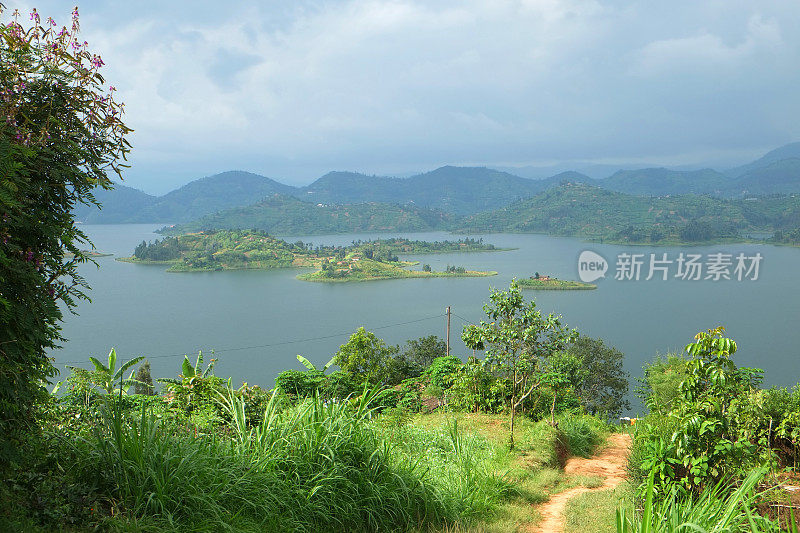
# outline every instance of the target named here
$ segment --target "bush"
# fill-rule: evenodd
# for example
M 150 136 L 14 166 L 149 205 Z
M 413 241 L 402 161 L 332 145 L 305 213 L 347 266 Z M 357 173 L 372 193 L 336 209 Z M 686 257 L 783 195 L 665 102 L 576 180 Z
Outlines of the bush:
M 431 384 L 445 390 L 450 388 L 457 376 L 459 370 L 463 365 L 462 361 L 457 356 L 442 356 L 434 359 L 430 366 L 424 373 L 430 377 Z
M 318 371 L 309 371 L 287 370 L 280 373 L 276 378 L 275 383 L 277 388 L 288 394 L 293 395 L 299 398 L 303 398 L 312 395 L 321 389 L 325 378 L 322 372 Z
M 325 378 L 323 385 L 323 396 L 329 399 L 334 398 L 343 399 L 351 395 L 359 393 L 363 390 L 363 385 L 359 384 L 351 373 L 339 370 L 332 373 Z

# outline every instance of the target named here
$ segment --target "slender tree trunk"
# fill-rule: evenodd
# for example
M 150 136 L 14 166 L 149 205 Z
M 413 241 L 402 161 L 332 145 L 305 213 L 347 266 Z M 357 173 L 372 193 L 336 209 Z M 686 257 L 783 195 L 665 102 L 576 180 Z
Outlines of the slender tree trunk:
M 512 385 L 511 411 L 510 434 L 510 450 L 513 450 L 514 446 L 514 428 L 516 405 L 516 398 L 517 376 L 516 365 L 513 372 Z
M 515 412 L 515 398 L 516 397 L 512 396 L 511 409 L 510 433 L 510 450 L 514 450 L 514 434 Z

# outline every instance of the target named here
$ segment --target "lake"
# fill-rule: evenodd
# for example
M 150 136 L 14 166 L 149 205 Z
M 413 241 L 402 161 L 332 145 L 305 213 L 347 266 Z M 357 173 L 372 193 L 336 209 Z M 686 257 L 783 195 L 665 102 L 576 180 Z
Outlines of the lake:
M 524 291 L 545 312 L 558 312 L 567 324 L 590 336 L 601 338 L 625 353 L 625 367 L 632 377 L 640 377 L 642 366 L 659 354 L 682 349 L 698 331 L 722 325 L 738 343 L 737 364 L 765 369 L 765 383 L 791 387 L 798 381 L 800 294 L 797 277 L 800 270 L 800 248 L 747 244 L 692 247 L 635 247 L 586 243 L 576 239 L 524 234 L 475 235 L 498 247 L 515 247 L 514 251 L 429 255 L 402 257 L 430 264 L 437 271 L 451 265 L 498 272 L 497 277 L 413 279 L 331 284 L 302 282 L 294 278 L 302 270 L 166 273 L 165 267 L 117 262 L 113 257 L 97 258 L 98 268 L 85 264 L 80 270 L 91 286 L 91 302 L 81 302 L 75 315 L 65 316 L 63 333 L 69 342 L 51 354 L 62 371 L 66 364 L 88 367 L 90 355 L 104 359 L 112 345 L 124 361 L 140 354 L 150 359 L 154 377 L 177 377 L 184 353 L 194 358 L 198 350 L 217 358 L 216 375 L 231 376 L 236 387 L 244 381 L 270 388 L 280 370 L 303 369 L 294 357 L 301 353 L 316 363 L 325 363 L 360 325 L 392 344 L 404 344 L 406 340 L 432 334 L 445 338 L 445 307 L 452 306 L 451 340 L 454 355 L 468 354 L 459 334 L 465 324 L 485 318 L 482 309 L 492 287 L 507 288 L 513 277 L 528 277 L 538 272 L 566 279 L 578 279 L 578 258 L 583 250 L 592 250 L 609 261 L 609 270 L 594 291 Z M 718 253 L 762 255 L 758 280 L 677 280 L 675 263 L 666 282 L 659 275 L 645 282 L 649 253 L 675 260 L 680 252 L 706 255 Z M 153 231 L 162 225 L 87 225 L 82 227 L 100 251 L 128 257 L 139 242 L 159 238 Z M 431 233 L 363 234 L 288 238 L 322 244 L 349 244 L 352 240 L 398 236 L 423 240 L 460 239 L 444 232 Z M 641 280 L 614 280 L 616 259 L 621 253 L 646 254 Z

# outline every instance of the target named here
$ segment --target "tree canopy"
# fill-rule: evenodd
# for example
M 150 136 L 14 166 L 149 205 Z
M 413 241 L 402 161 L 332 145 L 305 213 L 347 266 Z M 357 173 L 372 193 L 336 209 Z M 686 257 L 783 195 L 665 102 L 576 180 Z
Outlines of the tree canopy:
M 469 325 L 464 328 L 462 338 L 469 348 L 486 350 L 485 364 L 503 375 L 510 381 L 511 389 L 510 411 L 511 415 L 510 446 L 514 446 L 514 413 L 541 383 L 538 373 L 542 368 L 544 361 L 553 354 L 565 350 L 578 333 L 568 329 L 561 322 L 561 317 L 553 314 L 543 315 L 536 307 L 535 301 L 525 302 L 521 290 L 514 279 L 508 291 L 492 290 L 489 303 L 484 305 L 484 310 L 491 322 L 482 322 L 478 325 Z

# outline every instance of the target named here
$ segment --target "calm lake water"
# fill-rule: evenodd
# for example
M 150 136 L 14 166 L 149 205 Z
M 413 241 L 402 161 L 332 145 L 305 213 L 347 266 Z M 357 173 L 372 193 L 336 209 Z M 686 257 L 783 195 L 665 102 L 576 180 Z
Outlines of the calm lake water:
M 497 246 L 518 248 L 502 252 L 406 256 L 443 270 L 448 264 L 500 272 L 491 278 L 412 279 L 340 284 L 305 283 L 294 279 L 300 270 L 167 273 L 164 267 L 120 263 L 112 257 L 97 258 L 99 268 L 86 264 L 81 271 L 90 284 L 92 301 L 79 304 L 78 315 L 66 316 L 63 334 L 70 341 L 52 354 L 61 370 L 67 364 L 89 367 L 88 356 L 104 357 L 113 345 L 122 359 L 143 355 L 150 359 L 154 377 L 175 377 L 184 354 L 217 352 L 216 375 L 232 377 L 235 385 L 245 382 L 271 387 L 278 372 L 291 368 L 302 369 L 294 356 L 301 353 L 316 363 L 325 363 L 352 332 L 362 325 L 393 345 L 430 334 L 445 336 L 445 306 L 453 309 L 451 340 L 455 355 L 467 355 L 459 334 L 465 323 L 485 318 L 482 309 L 492 287 L 507 288 L 513 277 L 527 277 L 536 272 L 577 280 L 577 259 L 588 248 L 608 259 L 610 269 L 594 291 L 525 291 L 544 312 L 558 312 L 567 324 L 592 337 L 599 337 L 624 352 L 626 370 L 639 377 L 643 365 L 659 354 L 682 349 L 698 331 L 723 325 L 739 345 L 736 364 L 764 368 L 766 383 L 790 387 L 800 380 L 799 284 L 800 249 L 762 245 L 727 245 L 675 248 L 626 247 L 585 243 L 577 239 L 532 235 L 498 234 L 478 236 Z M 645 280 L 650 252 L 675 260 L 680 252 L 700 254 L 725 253 L 763 256 L 758 280 L 689 281 L 672 278 L 678 267 L 671 265 L 670 280 Z M 160 237 L 152 232 L 161 225 L 83 226 L 99 250 L 125 257 L 142 241 Z M 614 268 L 619 253 L 647 254 L 641 280 L 614 280 Z M 289 238 L 325 244 L 349 244 L 352 240 L 394 236 L 362 234 Z M 428 241 L 460 238 L 442 232 L 396 235 Z

